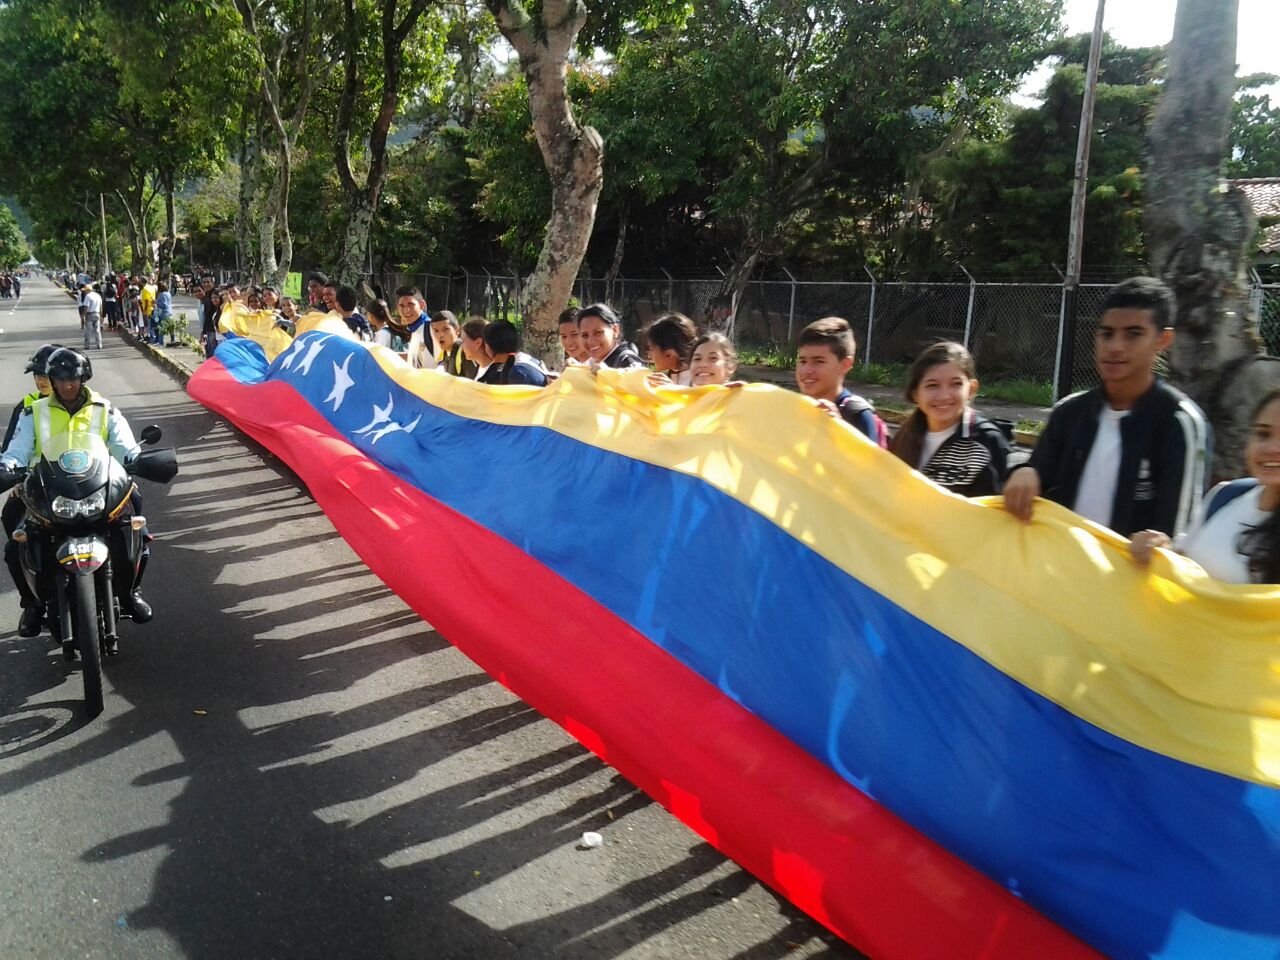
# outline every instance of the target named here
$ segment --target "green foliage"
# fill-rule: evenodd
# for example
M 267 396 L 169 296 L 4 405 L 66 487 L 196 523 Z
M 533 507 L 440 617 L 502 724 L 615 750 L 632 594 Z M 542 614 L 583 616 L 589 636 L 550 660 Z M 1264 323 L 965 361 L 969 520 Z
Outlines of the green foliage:
M 935 217 L 928 238 L 939 246 L 942 259 L 961 261 L 981 273 L 1025 277 L 1065 260 L 1076 148 L 1084 83 L 1084 67 L 1070 58 L 1053 73 L 1040 107 L 1013 112 L 1006 134 L 994 140 L 969 138 L 931 164 L 925 196 Z M 1104 49 L 1096 108 L 1085 225 L 1085 267 L 1136 267 L 1142 257 L 1140 165 L 1145 157 L 1145 125 L 1155 105 L 1163 62 L 1160 50 L 1122 48 L 1109 42 Z M 1064 58 L 1087 56 L 1087 37 L 1062 42 L 1056 49 Z
M 907 364 L 885 363 L 858 363 L 851 369 L 851 379 L 858 383 L 874 385 L 899 387 L 906 382 L 908 368 Z
M 958 4 L 945 0 L 924 0 L 911 4 L 846 0 L 817 6 L 795 0 L 764 0 L 751 4 L 720 0 L 699 5 L 683 31 L 662 31 L 631 43 L 619 54 L 617 71 L 600 97 L 600 112 L 591 116 L 610 144 L 616 135 L 629 160 L 616 165 L 646 202 L 663 195 L 687 215 L 689 197 L 696 197 L 702 226 L 713 225 L 718 243 L 743 260 L 759 254 L 780 255 L 891 219 L 882 211 L 899 207 L 917 160 L 946 141 L 957 127 L 985 128 L 993 122 L 997 98 L 1009 92 L 1056 24 L 1057 4 L 1048 0 L 1019 0 L 1002 4 Z
M 71 247 L 98 245 L 98 193 L 108 198 L 113 236 L 122 226 L 147 237 L 154 233 L 160 209 L 145 198 L 156 193 L 160 179 L 174 184 L 205 167 L 221 147 L 227 105 L 244 82 L 237 72 L 237 56 L 213 39 L 226 34 L 224 22 L 215 21 L 207 34 L 199 31 L 214 8 L 193 10 L 175 0 L 16 0 L 0 8 L 0 79 L 24 94 L 4 99 L 0 107 L 0 179 L 39 223 L 41 236 Z M 147 29 L 121 30 L 120 17 L 148 25 Z M 116 202 L 128 198 L 130 219 Z
M 177 314 L 171 314 L 162 320 L 158 326 L 158 332 L 171 342 L 181 333 L 188 331 L 188 317 L 184 311 Z
M 986 398 L 1022 405 L 1048 407 L 1054 404 L 1054 391 L 1051 382 L 1020 378 L 990 381 L 982 381 L 978 399 Z
M 0 267 L 9 268 L 16 267 L 27 259 L 30 251 L 13 213 L 7 205 L 0 205 Z
M 740 367 L 753 366 L 760 366 L 778 369 L 794 369 L 796 354 L 794 347 L 784 346 L 743 346 L 738 349 L 738 362 Z
M 631 38 L 647 36 L 659 31 L 679 29 L 693 12 L 695 4 L 685 0 L 597 0 L 588 5 L 588 19 L 578 38 L 578 48 L 584 56 L 591 56 L 596 50 L 617 51 Z
M 517 73 L 491 87 L 478 111 L 468 138 L 471 176 L 481 185 L 476 203 L 476 212 L 500 228 L 500 242 L 520 263 L 532 263 L 541 248 L 543 228 L 550 214 L 551 190 L 533 131 L 525 79 Z M 581 90 L 575 101 L 581 104 Z
M 1280 78 L 1270 75 L 1253 75 L 1240 80 L 1240 90 L 1234 102 L 1230 141 L 1231 154 L 1227 162 L 1227 176 L 1241 178 L 1268 177 L 1280 177 L 1280 104 L 1272 105 L 1269 93 L 1252 92 L 1261 86 L 1275 83 Z
M 234 238 L 234 224 L 237 210 L 240 170 L 234 162 L 226 161 L 206 176 L 192 181 L 190 190 L 177 199 L 180 230 L 187 234 L 197 263 L 226 263 L 235 261 Z

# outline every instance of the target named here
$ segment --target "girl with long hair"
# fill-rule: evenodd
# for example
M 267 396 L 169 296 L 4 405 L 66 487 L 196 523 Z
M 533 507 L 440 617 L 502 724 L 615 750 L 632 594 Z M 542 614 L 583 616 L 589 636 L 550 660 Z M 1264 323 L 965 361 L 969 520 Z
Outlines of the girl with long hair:
M 697 330 L 691 319 L 681 313 L 668 313 L 654 321 L 646 330 L 649 356 L 656 373 L 664 376 L 677 385 L 691 386 L 690 363 L 694 344 L 698 337 Z
M 1211 577 L 1229 583 L 1280 584 L 1280 388 L 1266 393 L 1254 410 L 1249 438 L 1244 452 L 1248 477 L 1218 484 L 1205 499 L 1200 519 L 1178 543 L 1177 551 L 1197 562 Z M 1170 538 L 1162 532 L 1144 529 L 1131 538 L 1131 554 L 1139 565 L 1146 566 L 1155 548 L 1171 546 Z
M 946 341 L 933 344 L 919 354 L 910 369 L 904 396 L 916 407 L 890 443 L 890 451 L 938 484 L 962 496 L 997 495 L 1007 474 L 1008 442 L 999 426 L 973 409 L 970 403 L 979 387 L 973 356 L 962 344 Z
M 741 386 L 730 380 L 737 369 L 737 354 L 730 340 L 720 333 L 708 333 L 697 338 L 693 344 L 689 369 L 691 386 L 717 385 Z

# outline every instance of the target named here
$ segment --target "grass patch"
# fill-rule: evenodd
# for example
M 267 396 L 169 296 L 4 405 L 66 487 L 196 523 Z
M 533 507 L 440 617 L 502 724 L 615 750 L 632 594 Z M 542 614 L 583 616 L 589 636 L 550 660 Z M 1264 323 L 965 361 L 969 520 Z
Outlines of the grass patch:
M 738 349 L 738 361 L 740 366 L 761 366 L 779 369 L 794 369 L 796 354 L 794 348 L 786 346 L 746 346 Z
M 1027 378 L 1012 379 L 982 383 L 979 397 L 999 400 L 1024 405 L 1049 407 L 1053 404 L 1053 385 L 1047 381 L 1040 381 Z
M 906 381 L 908 368 L 907 364 L 884 364 L 871 362 L 867 363 L 855 364 L 850 373 L 851 378 L 858 383 L 883 386 L 902 387 Z

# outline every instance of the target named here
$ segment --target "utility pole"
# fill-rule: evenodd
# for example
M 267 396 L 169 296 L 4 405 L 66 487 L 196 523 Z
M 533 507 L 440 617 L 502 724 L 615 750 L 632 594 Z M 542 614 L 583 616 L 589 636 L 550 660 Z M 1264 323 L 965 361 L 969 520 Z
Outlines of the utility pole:
M 1058 362 L 1055 377 L 1055 400 L 1072 393 L 1078 313 L 1078 297 L 1080 278 L 1090 150 L 1094 124 L 1094 116 L 1103 33 L 1105 0 L 1099 0 L 1091 41 L 1083 100 L 1075 166 L 1069 237 L 1069 245 L 1060 320 Z
M 104 195 L 100 192 L 100 217 L 102 236 L 102 255 L 104 267 L 104 275 L 110 272 L 111 268 L 109 259 Z

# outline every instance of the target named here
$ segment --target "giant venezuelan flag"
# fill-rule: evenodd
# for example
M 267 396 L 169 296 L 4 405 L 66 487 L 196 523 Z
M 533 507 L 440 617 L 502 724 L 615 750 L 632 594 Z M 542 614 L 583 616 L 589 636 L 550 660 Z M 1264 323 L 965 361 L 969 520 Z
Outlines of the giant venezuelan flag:
M 721 849 L 873 958 L 1053 957 L 1280 958 L 1280 589 L 1219 586 L 1182 558 L 1158 557 L 1149 572 L 1134 569 L 1120 540 L 1047 503 L 1025 527 L 994 506 L 950 496 L 795 395 L 767 386 L 652 389 L 639 374 L 570 372 L 550 388 L 488 387 L 408 367 L 389 351 L 355 342 L 331 321 L 305 320 L 291 345 L 251 317 L 234 315 L 232 337 L 190 382 L 190 393 L 279 454 L 302 476 L 339 531 L 385 581 L 466 653 Z

